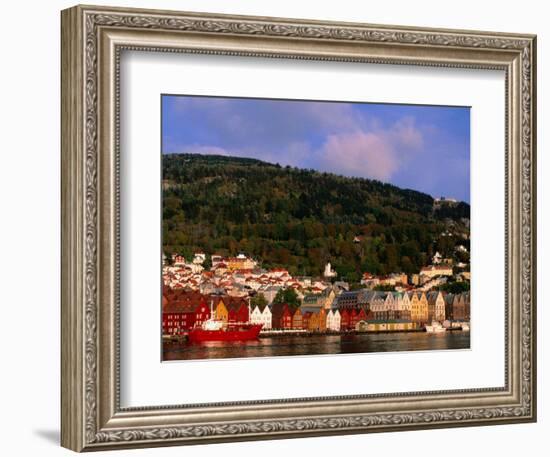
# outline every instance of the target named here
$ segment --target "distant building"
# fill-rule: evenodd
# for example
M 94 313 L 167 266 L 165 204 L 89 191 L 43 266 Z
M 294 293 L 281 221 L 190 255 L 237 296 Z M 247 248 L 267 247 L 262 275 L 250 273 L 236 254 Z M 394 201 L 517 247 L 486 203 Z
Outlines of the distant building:
M 202 252 L 198 252 L 194 254 L 194 256 L 193 263 L 196 264 L 202 265 L 206 259 L 206 254 Z
M 453 276 L 453 270 L 451 266 L 447 265 L 431 265 L 426 267 L 421 268 L 420 275 L 425 277 L 432 278 L 438 276 Z
M 332 278 L 337 276 L 337 275 L 336 271 L 332 270 L 330 261 L 328 262 L 325 267 L 323 274 L 324 277 L 327 278 Z
M 175 266 L 184 266 L 186 262 L 185 259 L 185 257 L 179 254 L 173 254 L 172 257 L 172 264 Z
M 234 270 L 250 270 L 256 268 L 257 264 L 255 261 L 249 258 L 243 254 L 240 254 L 236 257 L 230 257 L 224 260 L 227 265 L 229 270 L 233 271 Z
M 211 263 L 213 268 L 217 266 L 219 263 L 223 262 L 223 257 L 220 255 L 214 254 L 212 255 L 211 256 Z
M 448 206 L 454 206 L 458 204 L 458 202 L 456 199 L 444 197 L 442 195 L 442 197 L 434 199 L 434 207 L 439 208 L 437 207 Z
M 371 289 L 379 285 L 380 281 L 378 277 L 373 275 L 368 272 L 365 272 L 362 277 L 360 283 L 366 287 L 370 289 Z

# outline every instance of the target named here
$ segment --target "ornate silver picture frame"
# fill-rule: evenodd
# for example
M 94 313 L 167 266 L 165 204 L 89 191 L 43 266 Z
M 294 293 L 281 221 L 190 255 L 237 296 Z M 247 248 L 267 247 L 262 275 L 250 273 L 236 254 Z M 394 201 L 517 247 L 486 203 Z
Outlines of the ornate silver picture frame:
M 62 418 L 61 445 L 78 451 L 251 440 L 525 422 L 536 421 L 536 118 L 536 36 L 528 35 L 328 22 L 85 6 L 78 6 L 62 11 L 62 101 L 62 171 L 62 342 L 61 363 Z M 505 239 L 505 340 L 504 387 L 418 392 L 291 398 L 154 407 L 124 408 L 120 400 L 120 340 L 119 188 L 120 56 L 125 50 L 271 58 L 501 70 L 505 72 L 505 202 L 506 206 Z

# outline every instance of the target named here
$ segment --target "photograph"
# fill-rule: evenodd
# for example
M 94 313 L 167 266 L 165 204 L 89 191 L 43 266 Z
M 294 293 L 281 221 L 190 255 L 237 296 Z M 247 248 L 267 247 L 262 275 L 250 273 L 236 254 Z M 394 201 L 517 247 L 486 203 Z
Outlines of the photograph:
M 33 106 L 42 120 L 29 136 L 28 104 L 21 104 L 21 90 L 8 91 L 15 104 L 11 117 L 24 120 L 7 151 L 19 151 L 23 140 L 34 142 L 25 154 L 6 154 L 22 164 L 8 167 L 8 184 L 26 241 L 49 232 L 57 241 L 37 243 L 59 265 L 57 281 L 47 275 L 56 270 L 49 265 L 36 276 L 14 236 L 4 236 L 15 255 L 12 304 L 18 302 L 31 277 L 36 290 L 54 288 L 60 314 L 41 306 L 32 339 L 15 324 L 8 340 L 35 343 L 26 351 L 55 375 L 31 400 L 36 406 L 28 422 L 35 428 L 36 442 L 52 439 L 51 412 L 61 447 L 79 452 L 152 448 L 207 447 L 217 456 L 226 445 L 255 454 L 278 455 L 287 442 L 309 452 L 314 439 L 340 452 L 365 447 L 384 452 L 400 431 L 399 452 L 425 454 L 427 432 L 433 448 L 464 454 L 464 447 L 448 443 L 496 442 L 502 455 L 521 455 L 527 442 L 542 443 L 540 416 L 540 319 L 541 251 L 540 179 L 545 169 L 537 158 L 540 65 L 538 33 L 546 33 L 542 14 L 533 5 L 503 11 L 496 2 L 456 10 L 453 16 L 402 1 L 400 7 L 310 9 L 296 2 L 231 10 L 223 3 L 172 10 L 161 2 L 152 9 L 101 4 L 64 6 L 60 18 L 40 3 L 39 53 L 21 53 L 39 59 L 15 59 L 29 75 L 45 59 L 54 64 Z M 48 193 L 57 205 L 59 227 L 36 223 L 55 213 L 56 207 L 40 204 L 39 211 L 29 211 L 27 202 L 39 202 Z M 32 163 L 42 164 L 24 182 L 38 184 L 39 191 L 21 183 L 21 173 Z M 60 143 L 60 160 L 51 160 L 43 145 Z M 32 442 L 26 434 L 15 434 L 14 448 Z M 48 340 L 57 363 L 39 354 Z M 60 117 L 40 114 L 58 105 Z M 23 351 L 8 351 L 17 366 Z M 22 375 L 37 376 L 35 362 Z M 10 416 L 23 420 L 19 403 Z M 49 168 L 52 182 L 42 182 Z
M 378 103 L 372 102 L 279 99 L 161 94 L 162 229 L 162 310 L 162 361 L 409 351 L 453 350 L 470 349 L 470 107 Z

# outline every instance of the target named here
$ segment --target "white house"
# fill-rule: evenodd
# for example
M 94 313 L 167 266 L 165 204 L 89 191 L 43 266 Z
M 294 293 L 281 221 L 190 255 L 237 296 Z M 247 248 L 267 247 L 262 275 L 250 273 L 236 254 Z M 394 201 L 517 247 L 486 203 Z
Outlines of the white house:
M 262 313 L 257 305 L 256 305 L 250 314 L 250 322 L 253 324 L 262 324 L 263 322 L 262 317 Z
M 262 313 L 262 317 L 263 329 L 271 329 L 272 327 L 272 314 L 271 310 L 269 306 L 265 306 L 263 311 Z
M 340 331 L 341 321 L 341 317 L 338 309 L 333 310 L 331 309 L 327 314 L 326 326 L 327 330 L 334 331 Z

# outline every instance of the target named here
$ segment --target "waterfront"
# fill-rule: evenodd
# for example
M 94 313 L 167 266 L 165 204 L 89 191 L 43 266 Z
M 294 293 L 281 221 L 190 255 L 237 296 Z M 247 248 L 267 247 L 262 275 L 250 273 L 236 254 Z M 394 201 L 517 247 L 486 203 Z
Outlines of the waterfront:
M 252 341 L 238 342 L 205 342 L 201 343 L 179 342 L 163 342 L 163 361 L 186 360 L 264 357 L 303 355 L 339 354 L 385 352 L 436 350 L 470 349 L 470 332 L 455 331 L 442 333 L 434 334 L 423 332 L 379 333 L 356 333 L 333 335 L 321 335 L 302 336 L 292 335 L 286 336 L 264 337 Z

